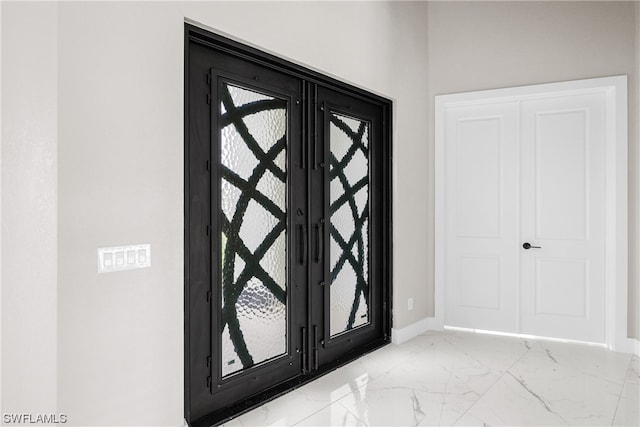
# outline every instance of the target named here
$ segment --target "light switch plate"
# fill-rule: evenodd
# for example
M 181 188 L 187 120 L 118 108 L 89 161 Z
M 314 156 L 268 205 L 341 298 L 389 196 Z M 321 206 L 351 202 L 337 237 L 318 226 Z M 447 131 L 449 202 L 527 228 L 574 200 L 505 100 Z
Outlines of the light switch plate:
M 108 247 L 97 248 L 98 264 L 98 273 L 105 273 L 137 269 L 150 267 L 151 263 L 151 255 L 150 244 L 137 244 L 133 245 Z

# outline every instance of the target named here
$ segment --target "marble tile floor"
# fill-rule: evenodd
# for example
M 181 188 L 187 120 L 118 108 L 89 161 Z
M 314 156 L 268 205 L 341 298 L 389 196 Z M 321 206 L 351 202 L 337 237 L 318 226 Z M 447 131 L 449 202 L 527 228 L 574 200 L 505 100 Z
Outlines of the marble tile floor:
M 315 381 L 229 421 L 225 426 L 515 426 L 640 426 L 639 358 L 633 355 L 611 352 L 601 347 L 453 331 L 425 333 L 401 345 L 389 345 L 355 361 Z

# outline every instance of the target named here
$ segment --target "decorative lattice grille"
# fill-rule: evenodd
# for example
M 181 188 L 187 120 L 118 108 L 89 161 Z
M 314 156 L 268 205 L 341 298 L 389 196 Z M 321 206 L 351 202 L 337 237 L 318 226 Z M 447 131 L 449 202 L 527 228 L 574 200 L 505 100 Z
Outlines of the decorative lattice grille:
M 369 297 L 368 274 L 368 220 L 369 216 L 368 173 L 369 123 L 335 113 L 330 113 L 330 254 L 331 276 L 330 301 L 330 328 L 332 336 L 369 323 L 368 305 Z
M 221 330 L 222 376 L 229 375 L 285 353 L 287 349 L 286 266 L 286 150 L 287 108 L 286 101 L 231 84 L 222 84 L 219 125 L 221 146 L 221 207 L 220 211 L 222 280 Z

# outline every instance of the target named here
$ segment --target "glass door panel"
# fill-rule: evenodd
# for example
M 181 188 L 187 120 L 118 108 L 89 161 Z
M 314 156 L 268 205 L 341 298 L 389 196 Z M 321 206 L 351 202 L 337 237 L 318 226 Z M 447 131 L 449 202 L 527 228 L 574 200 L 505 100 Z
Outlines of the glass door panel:
M 223 81 L 220 92 L 219 121 L 221 162 L 220 227 L 222 297 L 220 301 L 222 326 L 221 341 L 221 372 L 223 377 L 284 354 L 287 350 L 286 211 L 286 162 L 287 120 L 286 101 Z
M 368 165 L 370 124 L 366 121 L 350 117 L 334 112 L 329 112 L 329 142 L 330 166 L 329 170 L 330 188 L 329 222 L 330 232 L 329 252 L 330 276 L 330 333 L 331 337 L 369 323 L 369 303 L 368 248 L 369 234 L 368 226 L 369 208 L 369 172 Z
M 311 220 L 313 229 L 322 230 L 322 235 L 312 240 L 314 252 L 319 252 L 321 261 L 311 266 L 311 298 L 315 303 L 310 306 L 313 331 L 312 341 L 314 368 L 321 370 L 364 351 L 369 346 L 387 339 L 385 304 L 383 237 L 385 189 L 381 184 L 385 153 L 382 142 L 385 129 L 383 121 L 384 111 L 381 105 L 325 87 L 318 87 L 315 117 L 318 131 L 317 146 L 311 158 L 318 158 L 311 173 Z
M 201 45 L 195 44 L 189 47 L 188 145 L 185 179 L 188 190 L 188 214 L 185 219 L 188 254 L 188 291 L 185 295 L 188 306 L 188 334 L 184 337 L 190 351 L 186 354 L 189 401 L 189 419 L 200 419 L 206 424 L 251 403 L 254 398 L 285 382 L 295 380 L 302 372 L 303 329 L 307 320 L 306 261 L 301 258 L 307 252 L 295 230 L 306 223 L 306 173 L 301 166 L 302 148 L 302 79 Z M 203 420 L 211 414 L 211 421 Z

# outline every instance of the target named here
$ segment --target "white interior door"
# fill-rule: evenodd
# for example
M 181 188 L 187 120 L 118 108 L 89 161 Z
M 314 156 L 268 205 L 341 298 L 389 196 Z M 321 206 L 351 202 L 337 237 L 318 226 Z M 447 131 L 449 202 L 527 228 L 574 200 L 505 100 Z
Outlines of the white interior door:
M 445 298 L 445 325 L 598 342 L 605 342 L 605 95 L 601 93 L 563 95 L 555 93 L 531 98 L 467 104 L 447 108 L 445 115 Z
M 446 301 L 446 325 L 511 332 L 516 330 L 516 293 L 518 280 L 517 263 L 519 255 L 517 233 L 517 148 L 517 103 L 509 102 L 467 106 L 448 110 L 446 120 L 446 207 L 447 215 L 446 270 L 447 274 Z
M 522 241 L 541 248 L 520 249 L 521 311 L 521 333 L 596 342 L 605 342 L 605 96 L 602 92 L 584 95 L 558 96 L 521 102 L 521 233 Z

